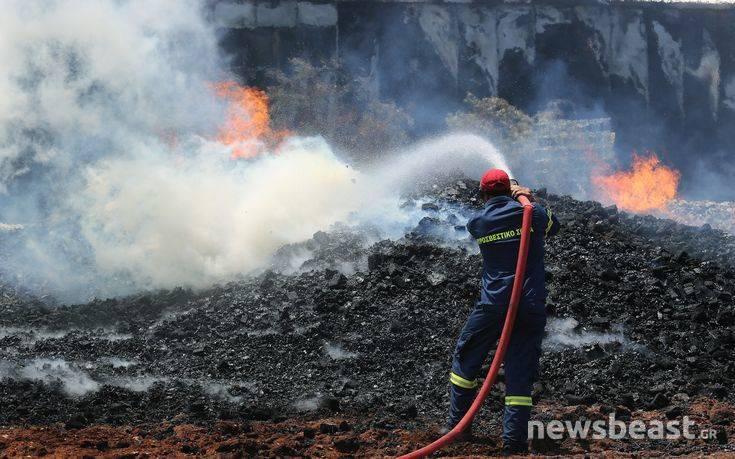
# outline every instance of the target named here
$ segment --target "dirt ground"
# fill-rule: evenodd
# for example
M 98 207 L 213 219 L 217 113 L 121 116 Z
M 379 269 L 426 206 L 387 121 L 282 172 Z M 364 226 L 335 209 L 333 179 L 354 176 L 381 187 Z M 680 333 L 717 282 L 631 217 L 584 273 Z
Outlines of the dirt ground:
M 318 419 L 275 419 L 263 422 L 241 423 L 222 421 L 204 426 L 168 423 L 133 426 L 94 425 L 81 429 L 65 429 L 61 424 L 23 428 L 0 429 L 0 457 L 95 457 L 118 458 L 200 456 L 211 457 L 390 457 L 409 452 L 437 438 L 436 426 L 421 426 L 418 422 L 415 430 L 397 427 L 383 418 L 329 417 Z M 697 425 L 697 430 L 710 429 L 722 431 L 717 438 L 658 442 L 647 441 L 637 442 L 628 438 L 620 440 L 593 440 L 585 441 L 568 438 L 557 441 L 534 441 L 535 455 L 583 457 L 589 455 L 608 457 L 667 456 L 671 455 L 729 457 L 735 457 L 733 406 L 706 399 L 696 399 L 685 409 L 686 413 Z M 456 442 L 441 451 L 441 457 L 490 457 L 500 455 L 502 445 L 497 424 L 493 426 L 484 419 L 478 422 L 476 438 L 471 442 Z M 537 416 L 562 420 L 579 418 L 598 419 L 605 416 L 607 409 L 602 406 L 552 406 L 543 404 L 537 407 Z M 632 412 L 630 419 L 666 419 L 665 411 L 640 411 Z

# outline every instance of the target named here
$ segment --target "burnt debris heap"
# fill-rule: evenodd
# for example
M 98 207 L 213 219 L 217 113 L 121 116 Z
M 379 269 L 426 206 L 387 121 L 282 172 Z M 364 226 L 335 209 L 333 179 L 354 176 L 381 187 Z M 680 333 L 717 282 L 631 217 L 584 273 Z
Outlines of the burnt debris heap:
M 53 308 L 4 286 L 0 300 L 0 396 L 3 401 L 0 425 L 63 423 L 72 428 L 93 423 L 123 424 L 158 421 L 197 422 L 219 419 L 255 420 L 340 413 L 372 416 L 399 425 L 440 421 L 445 411 L 449 351 L 478 290 L 480 259 L 472 243 L 463 236 L 463 216 L 478 205 L 474 181 L 452 179 L 406 200 L 406 205 L 422 209 L 428 215 L 401 239 L 377 241 L 374 234 L 343 227 L 316 234 L 311 240 L 279 251 L 280 269 L 285 270 L 292 253 L 310 252 L 313 256 L 291 275 L 272 271 L 196 293 L 181 289 Z M 735 362 L 731 349 L 735 340 L 735 271 L 731 268 L 735 247 L 730 235 L 704 227 L 687 227 L 667 220 L 627 215 L 612 207 L 550 195 L 541 190 L 537 194 L 564 222 L 561 235 L 547 246 L 550 324 L 536 398 L 549 404 L 610 406 L 617 410 L 660 409 L 675 414 L 687 409 L 680 404 L 698 394 L 732 403 Z M 487 403 L 500 406 L 499 392 Z

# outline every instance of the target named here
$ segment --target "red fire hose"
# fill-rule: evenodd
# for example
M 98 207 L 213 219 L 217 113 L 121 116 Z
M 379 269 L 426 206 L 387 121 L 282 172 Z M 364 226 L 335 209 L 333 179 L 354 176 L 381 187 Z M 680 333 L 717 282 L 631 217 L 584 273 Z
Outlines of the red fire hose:
M 519 196 L 518 200 L 523 206 L 523 216 L 518 257 L 510 302 L 501 336 L 487 376 L 473 403 L 468 411 L 456 426 L 446 434 L 432 443 L 411 453 L 399 457 L 399 459 L 418 458 L 424 457 L 436 451 L 450 442 L 470 424 L 489 393 L 503 361 L 511 335 L 516 316 L 519 303 L 523 288 L 529 244 L 533 206 L 525 196 Z

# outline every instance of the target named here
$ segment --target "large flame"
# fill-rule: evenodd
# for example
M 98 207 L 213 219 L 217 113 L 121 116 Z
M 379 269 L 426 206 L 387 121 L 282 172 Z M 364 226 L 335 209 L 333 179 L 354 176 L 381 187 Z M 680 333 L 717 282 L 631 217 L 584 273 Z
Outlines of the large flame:
M 232 158 L 252 158 L 281 142 L 286 133 L 281 131 L 275 131 L 271 130 L 267 94 L 263 91 L 256 88 L 244 87 L 233 81 L 227 81 L 212 85 L 217 95 L 228 101 L 227 118 L 225 123 L 220 129 L 218 140 L 222 143 L 232 147 Z
M 609 175 L 602 175 L 593 177 L 593 181 L 607 198 L 611 200 L 621 209 L 634 212 L 665 211 L 668 204 L 676 197 L 680 175 L 678 171 L 661 164 L 657 156 L 653 154 L 647 157 L 634 155 L 633 162 L 633 167 L 631 171 L 622 171 Z

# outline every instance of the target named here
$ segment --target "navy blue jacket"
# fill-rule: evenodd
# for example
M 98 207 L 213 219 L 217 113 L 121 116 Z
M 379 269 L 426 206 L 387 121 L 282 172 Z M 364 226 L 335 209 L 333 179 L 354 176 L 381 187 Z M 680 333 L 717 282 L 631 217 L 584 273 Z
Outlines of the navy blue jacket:
M 509 196 L 496 196 L 489 200 L 483 210 L 474 215 L 468 222 L 467 229 L 478 243 L 483 257 L 483 266 L 482 287 L 480 303 L 502 305 L 509 303 L 518 254 L 523 208 L 521 204 Z M 555 235 L 559 229 L 559 222 L 552 212 L 533 202 L 532 230 L 522 299 L 529 301 L 545 300 L 547 293 L 545 285 L 544 254 L 544 238 Z

